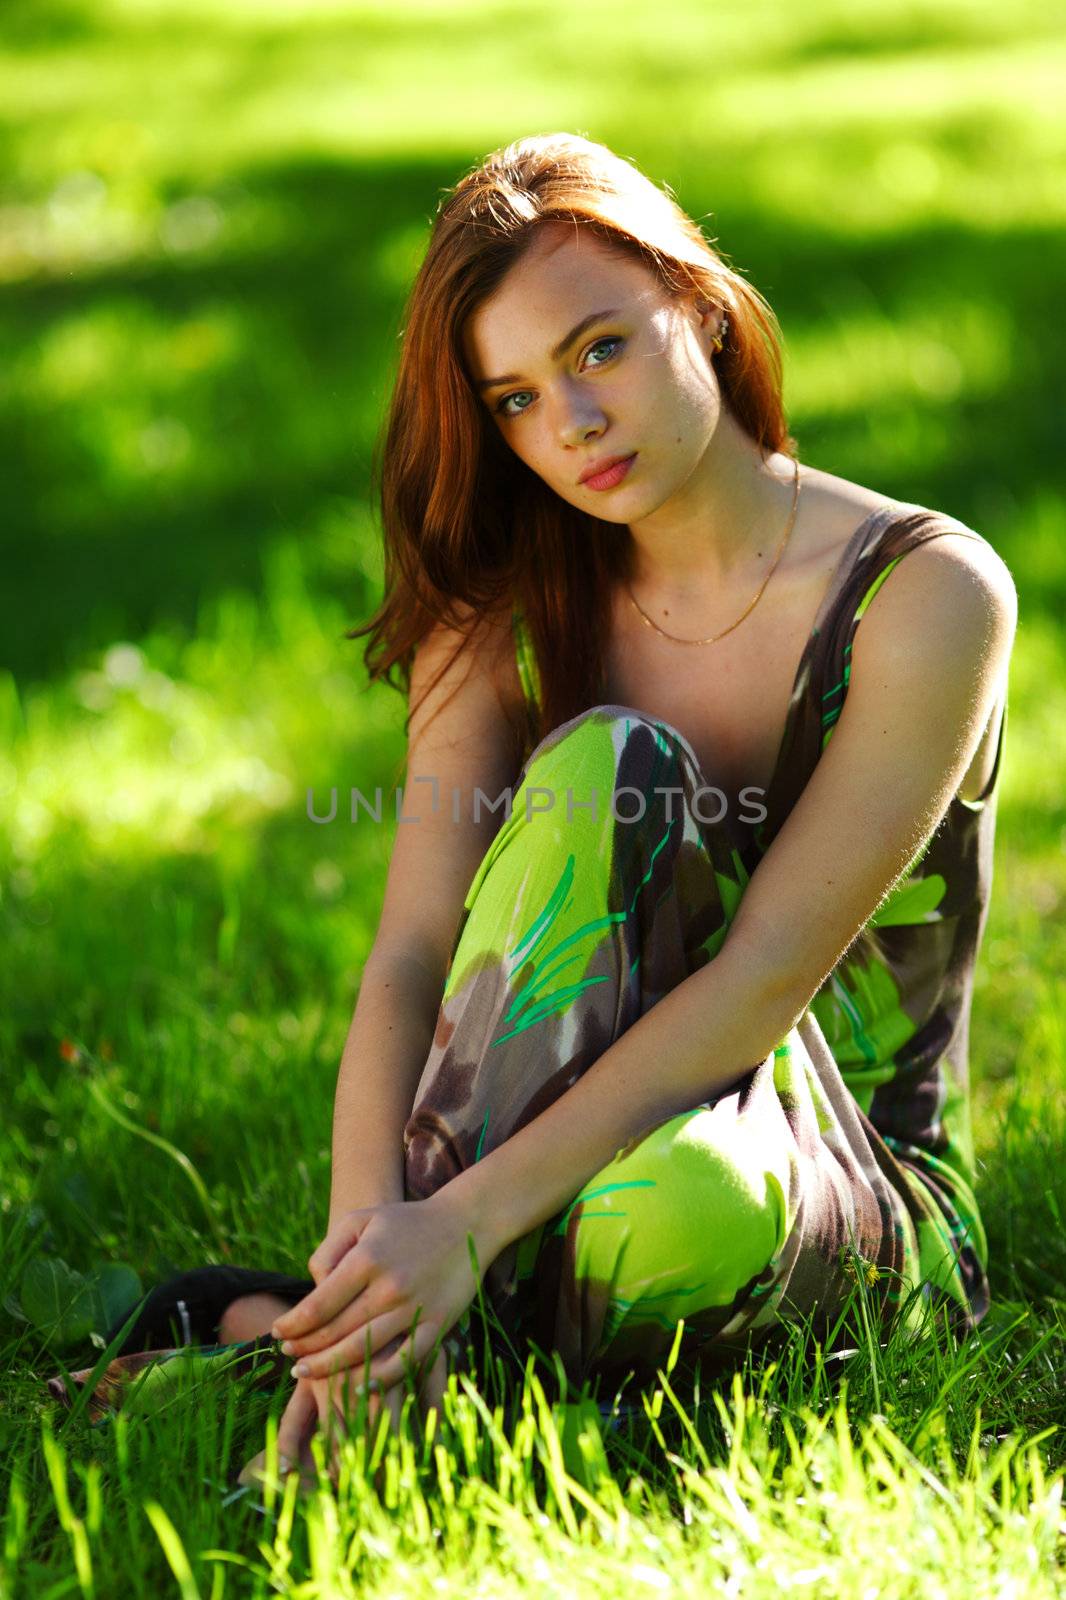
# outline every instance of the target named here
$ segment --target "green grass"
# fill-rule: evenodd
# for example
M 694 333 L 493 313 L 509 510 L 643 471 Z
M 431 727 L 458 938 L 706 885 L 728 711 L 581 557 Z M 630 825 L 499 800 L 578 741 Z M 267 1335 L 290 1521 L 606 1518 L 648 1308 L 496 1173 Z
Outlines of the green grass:
M 6 470 L 4 671 L 0 672 L 0 1041 L 5 1113 L 0 1132 L 1 1303 L 42 1251 L 83 1272 L 103 1262 L 130 1262 L 144 1280 L 220 1257 L 300 1271 L 325 1222 L 331 1087 L 380 902 L 392 829 L 307 821 L 305 789 L 388 786 L 401 753 L 399 700 L 366 682 L 345 627 L 365 615 L 381 583 L 367 473 L 409 279 L 440 189 L 488 148 L 520 133 L 567 126 L 606 140 L 667 182 L 774 304 L 784 327 L 789 415 L 805 461 L 964 518 L 1010 562 L 1021 596 L 991 913 L 977 976 L 971 1042 L 979 1190 L 992 1250 L 994 1308 L 974 1343 L 951 1358 L 930 1346 L 862 1343 L 839 1393 L 799 1334 L 775 1360 L 749 1362 L 736 1388 L 664 1377 L 613 1430 L 535 1371 L 454 1383 L 437 1437 L 387 1441 L 379 1494 L 371 1439 L 353 1444 L 340 1490 L 227 1498 L 227 1476 L 261 1445 L 279 1401 L 233 1391 L 96 1430 L 51 1410 L 40 1379 L 93 1347 L 56 1350 L 0 1309 L 0 1595 L 349 1594 L 702 1592 L 1047 1596 L 1061 1590 L 1062 1375 L 1066 1309 L 1065 920 L 1066 536 L 1054 391 L 1063 366 L 1063 131 L 1052 89 L 1066 53 L 1062 16 L 1049 7 L 954 3 L 669 8 L 658 17 L 614 6 L 381 5 L 27 1 L 6 6 L 0 67 L 0 136 L 12 179 L 0 204 L 0 449 Z M 103 1102 L 187 1159 L 116 1124 Z

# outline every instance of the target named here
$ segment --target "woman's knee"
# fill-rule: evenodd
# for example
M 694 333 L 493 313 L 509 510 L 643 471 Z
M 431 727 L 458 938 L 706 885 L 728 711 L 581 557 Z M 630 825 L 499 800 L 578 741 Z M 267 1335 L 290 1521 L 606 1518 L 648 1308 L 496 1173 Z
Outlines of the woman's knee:
M 670 724 L 632 707 L 605 703 L 591 707 L 551 731 L 530 753 L 512 809 L 526 823 L 548 814 L 570 826 L 583 819 L 595 824 L 639 822 L 671 792 L 678 798 L 702 781 L 694 751 L 683 735 Z
M 720 1134 L 712 1108 L 698 1108 L 667 1121 L 620 1154 L 585 1186 L 575 1202 L 581 1207 L 576 1225 L 573 1256 L 577 1277 L 612 1284 L 619 1304 L 635 1317 L 645 1313 L 679 1316 L 706 1307 L 731 1303 L 737 1291 L 763 1271 L 781 1248 L 787 1233 L 788 1156 L 732 1121 Z
M 532 751 L 526 763 L 526 772 L 564 745 L 571 764 L 590 759 L 598 763 L 608 753 L 616 764 L 624 760 L 627 747 L 635 742 L 642 747 L 650 740 L 663 754 L 677 757 L 681 752 L 695 762 L 695 754 L 687 738 L 672 724 L 634 707 L 616 703 L 599 703 L 588 708 L 551 730 Z

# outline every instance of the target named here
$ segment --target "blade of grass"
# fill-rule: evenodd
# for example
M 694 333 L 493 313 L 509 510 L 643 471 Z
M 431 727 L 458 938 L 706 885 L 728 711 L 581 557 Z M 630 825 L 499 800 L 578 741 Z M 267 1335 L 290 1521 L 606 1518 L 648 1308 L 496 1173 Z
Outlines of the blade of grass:
M 185 1175 L 197 1196 L 217 1246 L 224 1257 L 228 1252 L 206 1186 L 195 1166 L 186 1154 L 168 1140 L 143 1127 L 113 1105 L 95 1080 L 89 1080 L 89 1093 L 105 1113 L 123 1129 L 162 1151 L 172 1159 Z

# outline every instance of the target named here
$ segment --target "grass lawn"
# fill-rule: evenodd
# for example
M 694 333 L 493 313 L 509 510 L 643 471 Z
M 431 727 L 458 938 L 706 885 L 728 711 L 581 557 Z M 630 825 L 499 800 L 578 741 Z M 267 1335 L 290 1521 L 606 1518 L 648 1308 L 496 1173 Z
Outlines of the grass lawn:
M 1060 478 L 1066 131 L 1057 108 L 1066 50 L 1061 7 L 985 0 L 737 5 L 589 5 L 261 0 L 8 0 L 0 26 L 0 128 L 9 176 L 0 203 L 0 440 L 6 501 L 0 706 L 0 1353 L 0 1597 L 296 1595 L 617 1594 L 1046 1596 L 1062 1591 L 1063 1352 L 1066 1335 L 1066 814 L 1066 523 Z M 453 1382 L 436 1436 L 357 1440 L 339 1487 L 297 1498 L 295 1479 L 233 1497 L 227 1479 L 273 1432 L 280 1399 L 231 1389 L 93 1428 L 46 1401 L 42 1378 L 95 1357 L 89 1333 L 108 1295 L 212 1259 L 301 1271 L 325 1223 L 333 1079 L 381 900 L 392 829 L 307 820 L 305 790 L 389 783 L 402 753 L 400 700 L 366 681 L 346 628 L 369 612 L 381 585 L 368 474 L 409 282 L 440 191 L 487 150 L 519 134 L 561 127 L 603 139 L 666 183 L 774 305 L 784 329 L 788 412 L 804 461 L 964 519 L 1010 563 L 1021 595 L 990 919 L 978 971 L 971 1034 L 974 1128 L 995 1303 L 978 1336 L 958 1352 L 868 1336 L 860 1311 L 843 1381 L 797 1338 L 721 1385 L 663 1377 L 614 1419 L 540 1370 Z M 52 1292 L 67 1310 L 65 1343 L 24 1313 Z M 76 1286 L 107 1264 L 93 1300 Z

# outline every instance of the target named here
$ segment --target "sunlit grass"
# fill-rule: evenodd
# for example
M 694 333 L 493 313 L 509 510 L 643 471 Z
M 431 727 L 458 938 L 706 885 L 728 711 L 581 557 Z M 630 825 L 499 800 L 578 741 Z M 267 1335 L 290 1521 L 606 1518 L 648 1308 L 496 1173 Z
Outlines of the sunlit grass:
M 315 609 L 296 550 L 271 563 L 260 608 L 228 595 L 207 609 L 196 634 L 120 642 L 49 691 L 6 702 L 10 763 L 0 773 L 12 853 L 4 905 L 10 978 L 20 986 L 2 1048 L 18 1069 L 5 1205 L 42 1204 L 56 1251 L 82 1271 L 99 1259 L 136 1259 L 146 1279 L 216 1255 L 218 1229 L 232 1259 L 298 1270 L 320 1219 L 328 1175 L 328 1108 L 334 1070 L 381 889 L 391 829 L 310 824 L 300 781 L 302 762 L 318 781 L 374 787 L 401 752 L 392 697 L 365 696 L 339 666 L 339 613 Z M 989 1451 L 1050 1421 L 1061 1351 L 1066 1254 L 1058 1244 L 1066 1127 L 1046 1088 L 1061 1079 L 1066 1039 L 1053 983 L 1064 953 L 1061 923 L 1043 916 L 1027 891 L 1041 884 L 1045 910 L 1066 885 L 1052 846 L 1061 826 L 1047 769 L 1048 735 L 1066 713 L 1059 641 L 1039 628 L 1020 640 L 1001 804 L 999 870 L 1007 885 L 994 899 L 975 1009 L 975 1137 L 1000 1296 L 988 1335 L 1016 1313 L 1023 1333 L 952 1393 L 949 1412 L 917 1353 L 890 1359 L 875 1399 L 857 1372 L 858 1418 L 877 1411 L 864 1443 L 842 1454 L 839 1430 L 794 1364 L 786 1404 L 748 1389 L 742 1443 L 724 1437 L 684 1469 L 640 1428 L 587 1489 L 580 1451 L 535 1513 L 550 1432 L 538 1428 L 532 1447 L 486 1424 L 473 1396 L 456 1393 L 443 1485 L 437 1455 L 418 1469 L 410 1440 L 396 1447 L 383 1508 L 374 1499 L 357 1449 L 341 1492 L 298 1503 L 280 1489 L 259 1514 L 243 1498 L 224 1506 L 241 1450 L 251 1454 L 263 1405 L 219 1400 L 208 1434 L 176 1419 L 63 1442 L 71 1496 L 97 1577 L 113 1572 L 107 1513 L 89 1514 L 93 1494 L 145 1521 L 126 1571 L 150 1587 L 164 1550 L 143 1506 L 162 1503 L 205 1593 L 217 1566 L 238 1584 L 286 1559 L 317 1595 L 457 1590 L 476 1567 L 499 1592 L 591 1592 L 638 1564 L 647 1587 L 741 1582 L 758 1593 L 773 1582 L 859 1584 L 883 1545 L 894 1554 L 881 1592 L 904 1594 L 941 1563 L 946 1595 L 1009 1575 L 1021 1594 L 1050 1595 L 1057 1498 L 1032 1450 L 991 1471 Z M 80 1534 L 59 1518 L 32 1444 L 41 1397 L 32 1387 L 55 1363 L 22 1332 L 14 1346 L 16 1482 L 36 1509 L 20 1539 L 55 1538 L 73 1563 Z M 132 1122 L 164 1133 L 198 1166 L 211 1197 L 212 1227 L 165 1155 L 120 1130 L 86 1090 L 92 1079 Z M 265 751 L 286 791 L 262 794 L 233 778 Z M 781 1413 L 795 1430 L 773 1462 L 759 1430 Z M 183 1490 L 139 1453 L 185 1462 L 199 1463 Z M 899 1542 L 906 1506 L 925 1529 L 918 1544 Z M 944 1466 L 936 1429 L 949 1425 L 957 1468 Z M 961 1435 L 970 1426 L 980 1435 L 967 1466 Z M 443 1531 L 430 1542 L 412 1533 L 426 1520 Z M 971 1552 L 963 1574 L 951 1565 L 963 1542 Z M 86 1461 L 96 1463 L 97 1489 L 84 1488 Z
M 96 1441 L 93 1460 L 81 1462 L 74 1442 L 44 1430 L 44 1472 L 15 1469 L 7 1519 L 7 1569 L 45 1576 L 34 1541 L 43 1520 L 55 1516 L 82 1593 L 109 1592 L 116 1581 L 138 1593 L 168 1568 L 183 1595 L 299 1593 L 311 1600 L 360 1595 L 490 1594 L 587 1595 L 626 1593 L 765 1595 L 830 1588 L 837 1595 L 907 1597 L 934 1590 L 951 1600 L 1008 1593 L 1023 1600 L 1059 1593 L 1053 1572 L 1061 1525 L 1062 1477 L 1047 1470 L 1039 1444 L 1025 1445 L 1015 1431 L 992 1431 L 978 1409 L 960 1451 L 941 1423 L 911 1440 L 881 1413 L 855 1418 L 855 1402 L 826 1395 L 820 1407 L 795 1402 L 786 1366 L 765 1368 L 753 1393 L 740 1380 L 681 1398 L 669 1363 L 633 1419 L 610 1420 L 594 1405 L 553 1395 L 530 1360 L 520 1383 L 505 1384 L 499 1398 L 482 1394 L 465 1375 L 451 1378 L 441 1415 L 422 1441 L 362 1427 L 342 1450 L 339 1481 L 331 1487 L 319 1450 L 319 1486 L 300 1499 L 296 1477 L 278 1478 L 274 1424 L 267 1427 L 268 1469 L 261 1493 L 230 1490 L 224 1478 L 237 1444 L 233 1395 L 204 1429 L 194 1460 L 196 1505 L 193 1514 L 161 1465 L 175 1446 L 176 1417 L 122 1418 Z M 109 1536 L 103 1486 L 108 1479 L 127 1508 L 121 1551 Z
M 370 6 L 203 8 L 128 4 L 94 11 L 86 34 L 39 38 L 37 51 L 0 53 L 0 99 L 11 122 L 22 200 L 7 216 L 6 274 L 70 270 L 78 254 L 96 262 L 143 258 L 158 237 L 178 254 L 212 244 L 225 222 L 210 194 L 177 211 L 160 191 L 177 181 L 210 186 L 224 174 L 308 157 L 383 160 L 431 154 L 458 162 L 515 134 L 580 123 L 635 154 L 641 145 L 659 151 L 667 178 L 703 179 L 710 207 L 733 198 L 737 183 L 765 214 L 859 236 L 948 222 L 983 231 L 1028 224 L 1049 228 L 1062 218 L 1064 135 L 1056 110 L 1066 51 L 1052 15 L 1037 7 L 1014 7 L 1007 24 L 992 6 L 942 4 L 906 10 L 865 6 L 858 26 L 850 8 L 827 5 L 788 13 L 769 0 L 735 15 L 689 7 L 659 17 L 634 51 L 632 29 L 640 22 L 601 5 L 568 14 L 563 37 L 551 5 L 519 9 L 467 1 L 407 8 L 393 22 Z M 668 128 L 648 113 L 664 91 L 671 105 Z M 271 232 L 270 216 L 255 215 L 252 233 Z M 649 107 L 633 127 L 629 102 Z M 886 49 L 870 47 L 886 31 Z
M 317 813 L 329 788 L 388 785 L 403 755 L 401 700 L 381 687 L 369 695 L 357 646 L 341 638 L 347 619 L 337 602 L 318 605 L 308 596 L 298 548 L 289 544 L 268 554 L 262 600 L 231 591 L 204 603 L 198 635 L 180 642 L 172 635 L 115 643 L 61 685 L 21 693 L 10 674 L 0 677 L 0 717 L 8 737 L 0 766 L 0 812 L 9 849 L 27 873 L 45 856 L 54 834 L 78 835 L 79 848 L 94 859 L 150 858 L 174 851 L 214 850 L 227 834 L 235 838 L 278 814 L 304 830 L 308 845 L 328 836 L 307 817 L 306 790 L 318 790 Z M 346 819 L 343 807 L 327 834 L 335 843 Z M 372 899 L 384 885 L 373 884 L 366 897 Z
M 960 397 L 979 398 L 999 392 L 1010 371 L 1010 325 L 1002 307 L 990 299 L 966 304 L 918 304 L 902 316 L 872 305 L 864 311 L 846 307 L 817 326 L 803 329 L 786 340 L 791 373 L 788 399 L 800 414 L 844 415 L 864 407 L 875 411 L 902 400 L 920 407 L 931 401 L 944 406 Z

